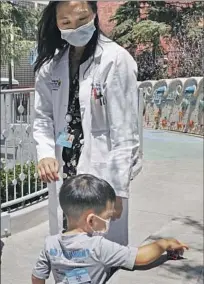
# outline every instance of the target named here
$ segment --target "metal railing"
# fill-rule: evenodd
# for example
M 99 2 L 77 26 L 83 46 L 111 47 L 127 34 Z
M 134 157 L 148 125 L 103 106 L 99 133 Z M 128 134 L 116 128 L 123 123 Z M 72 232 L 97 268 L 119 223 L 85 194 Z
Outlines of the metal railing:
M 1 209 L 9 211 L 11 209 L 46 194 L 48 190 L 38 178 L 37 170 L 36 166 L 37 162 L 35 145 L 32 136 L 33 111 L 34 107 L 34 89 L 14 89 L 10 90 L 1 90 L 1 161 L 0 165 L 1 199 L 2 202 Z M 142 159 L 143 151 L 142 147 L 143 111 L 143 92 L 142 88 L 139 92 L 140 96 L 139 105 L 139 129 L 141 140 L 140 156 Z
M 37 162 L 35 145 L 32 136 L 33 107 L 34 103 L 34 89 L 14 89 L 12 90 L 1 90 L 1 157 L 0 172 L 1 194 L 1 209 L 5 211 L 26 203 L 31 202 L 37 199 L 38 200 L 40 196 L 45 196 L 47 193 L 47 188 L 38 178 L 36 163 Z

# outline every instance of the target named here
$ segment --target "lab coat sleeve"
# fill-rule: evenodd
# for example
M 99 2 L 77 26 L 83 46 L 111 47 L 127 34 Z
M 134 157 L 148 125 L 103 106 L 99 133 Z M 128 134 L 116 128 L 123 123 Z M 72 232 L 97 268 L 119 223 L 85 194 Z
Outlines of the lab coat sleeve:
M 38 161 L 44 158 L 55 158 L 55 143 L 54 130 L 53 111 L 53 107 L 51 87 L 51 76 L 48 70 L 44 67 L 42 67 L 36 78 L 35 93 L 34 116 L 33 133 L 33 137 L 36 143 L 37 155 Z
M 137 163 L 139 159 L 139 142 L 138 119 L 138 103 L 137 78 L 137 64 L 126 50 L 121 50 L 118 54 L 116 59 L 113 63 L 107 75 L 105 86 L 105 95 L 107 107 L 107 116 L 110 129 L 111 149 L 108 159 L 107 171 L 108 182 L 112 185 L 116 192 L 116 195 L 127 199 L 129 195 L 129 185 L 133 172 L 133 168 Z

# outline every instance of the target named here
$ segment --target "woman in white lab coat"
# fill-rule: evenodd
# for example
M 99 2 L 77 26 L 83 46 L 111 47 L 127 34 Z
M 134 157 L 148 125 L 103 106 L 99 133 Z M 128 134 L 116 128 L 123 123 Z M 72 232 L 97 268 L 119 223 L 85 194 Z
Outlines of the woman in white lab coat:
M 59 207 L 58 198 L 59 189 L 63 181 L 70 176 L 82 173 L 92 174 L 109 182 L 115 190 L 117 195 L 115 218 L 116 220 L 112 222 L 108 238 L 124 245 L 128 244 L 128 209 L 129 187 L 130 181 L 136 174 L 138 170 L 138 152 L 139 146 L 138 123 L 137 67 L 136 63 L 127 51 L 104 36 L 100 30 L 96 1 L 51 1 L 45 9 L 39 24 L 38 41 L 38 56 L 35 67 L 36 75 L 35 110 L 35 115 L 33 133 L 37 148 L 39 176 L 43 181 L 48 182 L 49 194 L 49 217 L 51 234 L 57 234 L 62 227 L 62 213 Z

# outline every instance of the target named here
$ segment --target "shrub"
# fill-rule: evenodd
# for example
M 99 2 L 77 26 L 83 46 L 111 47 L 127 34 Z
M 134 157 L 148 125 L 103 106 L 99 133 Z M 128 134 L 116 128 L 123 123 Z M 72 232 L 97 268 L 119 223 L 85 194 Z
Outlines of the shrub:
M 29 164 L 31 165 L 25 164 L 23 166 L 21 170 L 21 165 L 17 164 L 15 167 L 16 177 L 16 198 L 20 198 L 22 195 L 25 196 L 29 194 L 29 170 L 30 172 L 30 193 L 34 193 L 36 189 L 39 190 L 41 189 L 41 180 L 40 182 L 39 178 L 35 178 L 36 174 L 36 167 L 33 161 Z M 6 181 L 8 184 L 8 201 L 13 200 L 14 198 L 14 183 L 13 185 L 14 177 L 14 169 L 10 169 L 6 172 L 3 166 L 0 169 L 0 177 L 1 199 L 1 203 L 7 202 L 6 201 Z M 22 172 L 25 174 L 25 178 L 23 182 L 22 184 L 22 182 L 19 177 Z M 26 201 L 26 203 L 31 202 L 35 200 L 40 197 L 36 197 L 31 200 Z M 43 188 L 46 188 L 46 184 L 44 182 L 42 185 Z M 13 206 L 11 207 L 17 207 L 15 206 L 17 205 Z

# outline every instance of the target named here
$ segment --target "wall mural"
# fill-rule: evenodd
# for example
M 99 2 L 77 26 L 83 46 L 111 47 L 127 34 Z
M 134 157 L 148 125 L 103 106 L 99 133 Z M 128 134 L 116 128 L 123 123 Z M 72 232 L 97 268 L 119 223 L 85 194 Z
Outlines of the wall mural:
M 203 77 L 193 77 L 189 78 L 164 79 L 156 81 L 150 81 L 138 82 L 138 87 L 142 89 L 146 107 L 146 111 L 144 117 L 144 127 L 148 127 L 158 129 L 165 129 L 175 131 L 180 131 L 185 133 L 189 133 L 203 135 L 204 131 L 204 81 Z

